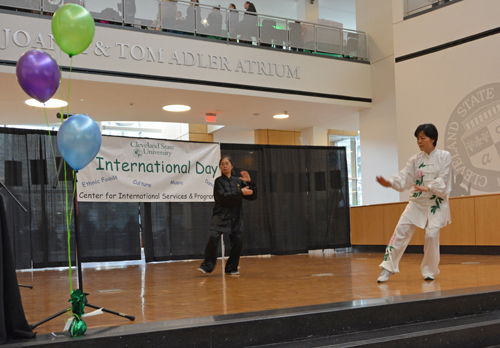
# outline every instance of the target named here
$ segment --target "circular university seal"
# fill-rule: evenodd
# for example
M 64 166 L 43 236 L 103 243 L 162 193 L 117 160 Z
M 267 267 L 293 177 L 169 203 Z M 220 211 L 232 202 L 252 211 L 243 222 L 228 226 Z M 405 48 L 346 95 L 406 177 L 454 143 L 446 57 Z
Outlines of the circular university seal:
M 476 190 L 486 192 L 498 192 L 500 188 L 500 83 L 492 83 L 479 88 L 471 92 L 462 99 L 453 111 L 448 121 L 444 138 L 445 149 L 451 153 L 454 176 L 459 177 Z
M 136 148 L 136 149 L 133 150 L 133 153 L 134 157 L 138 158 L 142 156 L 143 154 L 141 149 Z

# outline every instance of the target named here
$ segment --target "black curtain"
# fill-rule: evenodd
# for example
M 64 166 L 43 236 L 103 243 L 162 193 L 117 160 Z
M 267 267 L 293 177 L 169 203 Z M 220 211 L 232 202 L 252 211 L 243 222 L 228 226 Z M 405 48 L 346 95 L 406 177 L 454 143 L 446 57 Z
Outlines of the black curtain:
M 0 142 L 3 146 L 0 156 L 0 179 L 29 212 L 25 214 L 5 190 L 0 190 L 5 202 L 7 214 L 7 223 L 17 269 L 53 267 L 68 266 L 68 234 L 65 210 L 67 196 L 68 205 L 73 212 L 70 226 L 72 265 L 75 265 L 75 242 L 74 221 L 75 211 L 73 201 L 73 172 L 69 166 L 63 167 L 57 176 L 61 156 L 57 146 L 57 132 L 53 132 L 24 129 L 0 128 Z M 139 203 L 79 203 L 79 228 L 81 239 L 81 262 L 99 261 L 141 260 L 139 212 Z M 68 182 L 66 190 L 65 175 Z
M 240 170 L 246 170 L 258 186 L 259 198 L 255 201 L 244 201 L 243 206 L 245 225 L 243 240 L 243 255 L 273 254 L 278 255 L 304 253 L 311 249 L 342 248 L 350 246 L 349 203 L 346 152 L 344 147 L 317 147 L 221 144 L 221 155 L 230 155 L 234 162 L 234 175 L 239 175 Z M 146 203 L 141 206 L 141 219 L 145 241 L 150 239 L 152 243 L 145 243 L 146 261 L 157 261 L 202 258 L 209 235 L 209 228 L 213 203 Z M 225 246 L 229 249 L 229 240 L 225 237 Z
M 256 201 L 244 201 L 245 230 L 243 255 L 273 254 L 277 255 L 303 253 L 311 249 L 350 247 L 350 236 L 347 167 L 345 148 L 227 144 L 221 144 L 221 153 L 233 157 L 235 176 L 242 170 L 248 171 L 258 187 L 259 197 Z M 28 210 L 27 214 L 20 209 L 12 198 L 2 191 L 6 204 L 8 226 L 17 269 L 68 266 L 67 222 L 65 213 L 66 199 L 73 212 L 70 225 L 72 265 L 75 265 L 75 244 L 73 190 L 73 173 L 68 166 L 57 169 L 61 159 L 56 140 L 57 132 L 4 128 L 0 128 L 0 142 L 4 145 L 0 157 L 0 179 Z M 136 260 L 141 259 L 141 231 L 147 261 L 198 259 L 203 257 L 205 244 L 208 239 L 213 203 L 101 203 L 79 202 L 78 212 L 82 262 Z M 229 248 L 228 237 L 225 244 Z

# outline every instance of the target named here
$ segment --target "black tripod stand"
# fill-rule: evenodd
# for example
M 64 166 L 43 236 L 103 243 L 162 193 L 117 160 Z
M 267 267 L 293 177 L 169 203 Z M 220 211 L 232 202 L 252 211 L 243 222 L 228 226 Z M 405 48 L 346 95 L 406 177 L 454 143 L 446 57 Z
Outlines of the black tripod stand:
M 16 198 L 8 189 L 4 183 L 0 181 L 0 187 L 3 187 L 7 192 L 21 208 L 26 214 L 27 212 L 27 210 Z M 33 286 L 28 285 L 18 284 L 19 287 L 23 287 L 33 289 Z
M 76 257 L 77 270 L 78 282 L 78 288 L 83 292 L 82 268 L 81 264 L 80 255 L 80 239 L 78 213 L 78 204 L 76 187 L 77 181 L 77 170 L 74 173 L 74 183 L 75 187 L 74 200 L 74 207 L 75 211 L 74 220 L 75 233 Z M 102 309 L 102 311 L 107 313 L 112 314 L 126 318 L 134 322 L 135 318 L 136 317 L 121 313 L 98 306 L 92 304 L 88 302 L 85 295 L 85 306 L 87 306 L 96 309 Z M 29 325 L 31 329 L 33 329 L 40 325 L 57 317 L 73 309 L 69 307 L 37 323 Z M 61 172 L 62 164 L 65 163 L 62 159 L 59 164 L 58 173 Z M 88 296 L 88 293 L 84 294 Z

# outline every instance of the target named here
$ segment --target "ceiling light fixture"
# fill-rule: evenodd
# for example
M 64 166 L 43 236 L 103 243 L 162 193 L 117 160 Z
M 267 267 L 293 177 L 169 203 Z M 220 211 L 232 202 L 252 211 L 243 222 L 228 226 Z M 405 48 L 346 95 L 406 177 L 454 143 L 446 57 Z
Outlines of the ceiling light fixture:
M 278 119 L 285 119 L 289 117 L 288 113 L 287 112 L 286 110 L 283 114 L 277 114 L 273 116 L 273 118 Z
M 166 111 L 173 112 L 183 112 L 187 111 L 191 109 L 189 106 L 185 105 L 167 105 L 162 108 Z
M 42 103 L 34 99 L 29 99 L 25 101 L 25 105 L 26 104 L 33 107 L 58 108 L 64 107 L 68 105 L 69 104 L 65 101 L 57 99 L 50 99 L 44 103 Z

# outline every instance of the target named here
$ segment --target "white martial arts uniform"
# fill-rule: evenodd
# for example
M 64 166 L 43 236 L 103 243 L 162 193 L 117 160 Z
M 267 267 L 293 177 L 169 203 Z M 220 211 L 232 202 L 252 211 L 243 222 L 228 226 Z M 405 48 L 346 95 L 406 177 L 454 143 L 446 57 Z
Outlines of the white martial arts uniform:
M 421 266 L 421 272 L 424 277 L 439 275 L 438 265 L 440 260 L 439 247 L 439 236 L 440 228 L 444 227 L 451 222 L 449 203 L 449 195 L 451 191 L 451 157 L 449 152 L 435 149 L 429 154 L 423 151 L 411 157 L 408 161 L 403 170 L 391 177 L 389 181 L 394 189 L 400 192 L 411 189 L 409 202 L 399 221 L 394 233 L 386 249 L 386 253 L 380 267 L 394 273 L 399 272 L 399 262 L 417 227 L 425 230 L 424 257 Z M 429 187 L 430 192 L 416 191 L 412 189 L 415 184 Z

